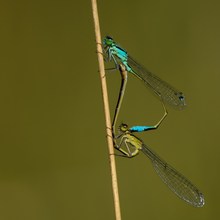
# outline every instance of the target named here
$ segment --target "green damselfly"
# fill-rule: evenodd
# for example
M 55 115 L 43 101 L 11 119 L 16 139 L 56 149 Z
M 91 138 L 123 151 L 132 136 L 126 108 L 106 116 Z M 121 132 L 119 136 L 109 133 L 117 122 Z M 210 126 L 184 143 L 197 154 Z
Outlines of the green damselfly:
M 137 155 L 140 151 L 144 153 L 150 160 L 156 172 L 162 180 L 178 197 L 191 205 L 195 207 L 202 207 L 205 203 L 204 196 L 196 186 L 190 181 L 161 158 L 152 150 L 148 146 L 143 143 L 143 141 L 133 134 L 133 133 L 138 131 L 136 126 L 129 128 L 127 124 L 122 123 L 119 127 L 119 135 L 114 138 L 120 139 L 119 144 L 114 147 L 118 150 L 126 157 L 131 158 Z M 154 126 L 141 126 L 145 131 L 155 129 L 157 128 L 166 116 L 166 112 L 161 120 Z

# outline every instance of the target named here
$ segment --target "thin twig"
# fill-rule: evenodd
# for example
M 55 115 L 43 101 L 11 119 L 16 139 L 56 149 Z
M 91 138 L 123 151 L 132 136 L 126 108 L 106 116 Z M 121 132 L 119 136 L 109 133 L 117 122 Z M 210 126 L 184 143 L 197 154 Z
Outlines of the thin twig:
M 108 96 L 107 89 L 107 85 L 105 75 L 104 63 L 103 56 L 102 57 L 103 52 L 101 44 L 101 36 L 99 22 L 97 5 L 97 1 L 95 0 L 91 0 L 94 23 L 96 39 L 97 51 L 97 53 L 99 65 L 100 78 L 101 82 L 103 99 L 104 109 L 105 114 L 106 128 L 108 147 L 109 151 L 110 163 L 112 182 L 112 186 L 114 202 L 116 220 L 121 220 L 121 215 L 119 197 L 117 178 L 115 159 L 114 152 L 114 148 L 112 136 L 112 131 L 110 115 Z

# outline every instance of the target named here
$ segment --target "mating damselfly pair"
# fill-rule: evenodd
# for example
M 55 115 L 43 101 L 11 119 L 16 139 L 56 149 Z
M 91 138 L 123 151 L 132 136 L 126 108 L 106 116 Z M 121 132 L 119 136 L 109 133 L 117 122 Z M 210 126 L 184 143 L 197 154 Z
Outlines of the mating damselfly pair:
M 182 109 L 185 105 L 185 98 L 182 92 L 179 91 L 146 69 L 137 62 L 121 47 L 110 36 L 106 36 L 103 41 L 104 51 L 106 61 L 113 61 L 115 65 L 115 69 L 120 69 L 122 77 L 122 81 L 118 100 L 112 125 L 114 139 L 115 139 L 115 148 L 121 152 L 126 157 L 130 158 L 136 156 L 141 151 L 149 158 L 156 172 L 162 180 L 179 198 L 196 207 L 202 207 L 204 204 L 204 197 L 200 190 L 185 177 L 162 159 L 152 150 L 148 146 L 144 144 L 142 140 L 135 136 L 133 132 L 141 132 L 159 128 L 158 127 L 167 115 L 167 111 L 164 102 L 178 109 Z M 129 128 L 127 124 L 122 123 L 119 127 L 119 134 L 115 135 L 115 126 L 124 94 L 127 80 L 127 72 L 128 72 L 137 77 L 161 99 L 164 110 L 164 114 L 157 124 L 150 126 L 134 126 Z M 116 140 L 119 140 L 119 144 L 116 143 Z

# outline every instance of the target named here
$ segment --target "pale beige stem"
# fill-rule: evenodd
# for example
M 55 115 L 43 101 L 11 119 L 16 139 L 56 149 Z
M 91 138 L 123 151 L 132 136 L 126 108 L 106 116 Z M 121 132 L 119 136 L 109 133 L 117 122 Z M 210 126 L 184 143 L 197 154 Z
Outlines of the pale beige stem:
M 121 220 L 121 215 L 119 197 L 117 178 L 115 159 L 114 152 L 114 148 L 112 136 L 112 128 L 110 114 L 108 96 L 106 79 L 105 74 L 104 62 L 102 54 L 103 54 L 101 43 L 101 37 L 99 21 L 98 15 L 97 2 L 96 0 L 91 0 L 94 23 L 96 40 L 97 50 L 97 52 L 99 67 L 100 76 L 102 91 L 103 100 L 105 117 L 106 125 L 107 140 L 109 152 L 112 182 L 112 186 L 114 202 L 116 220 Z

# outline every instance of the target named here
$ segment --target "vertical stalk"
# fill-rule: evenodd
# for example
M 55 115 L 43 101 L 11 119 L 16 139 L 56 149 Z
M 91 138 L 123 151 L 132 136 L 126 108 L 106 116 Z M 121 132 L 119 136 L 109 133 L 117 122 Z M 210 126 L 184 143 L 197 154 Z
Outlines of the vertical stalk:
M 109 152 L 110 165 L 112 182 L 113 197 L 114 201 L 115 213 L 115 219 L 117 220 L 121 220 L 121 215 L 119 197 L 118 186 L 116 168 L 114 152 L 114 148 L 112 134 L 112 128 L 110 114 L 108 97 L 107 86 L 105 75 L 104 63 L 103 56 L 102 57 L 103 52 L 101 44 L 101 37 L 99 21 L 97 5 L 97 1 L 95 0 L 91 0 L 94 23 L 94 27 L 96 39 L 97 51 L 98 60 L 99 66 L 99 70 L 101 83 L 103 100 L 105 117 L 106 125 L 107 140 Z

